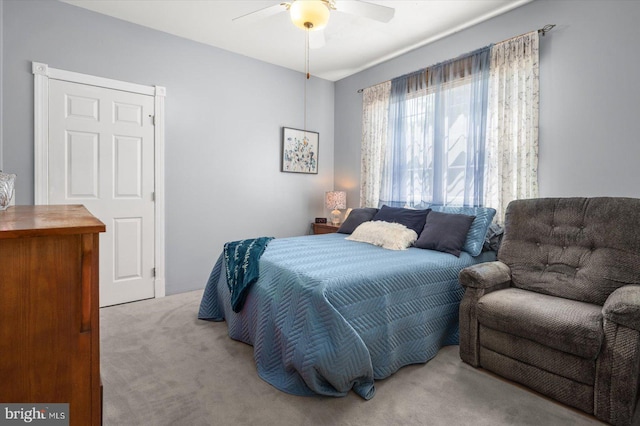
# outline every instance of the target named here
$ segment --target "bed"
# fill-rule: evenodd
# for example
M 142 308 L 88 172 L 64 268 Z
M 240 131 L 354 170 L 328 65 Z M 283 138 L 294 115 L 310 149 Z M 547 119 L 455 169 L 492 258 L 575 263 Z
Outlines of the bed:
M 259 259 L 259 277 L 248 293 L 241 312 L 232 311 L 223 255 L 216 261 L 205 288 L 198 318 L 215 321 L 227 320 L 229 337 L 253 346 L 257 371 L 260 377 L 278 389 L 296 395 L 315 395 L 344 396 L 352 390 L 365 399 L 373 398 L 375 391 L 374 380 L 386 378 L 403 366 L 425 362 L 434 357 L 441 346 L 458 344 L 458 307 L 464 291 L 458 282 L 458 272 L 466 266 L 495 259 L 495 251 L 470 250 L 475 256 L 463 250 L 458 257 L 448 253 L 413 247 L 403 250 L 389 250 L 375 245 L 346 239 L 348 235 L 337 233 L 273 239 Z M 468 230 L 481 235 L 481 242 L 494 214 L 485 214 L 483 226 Z

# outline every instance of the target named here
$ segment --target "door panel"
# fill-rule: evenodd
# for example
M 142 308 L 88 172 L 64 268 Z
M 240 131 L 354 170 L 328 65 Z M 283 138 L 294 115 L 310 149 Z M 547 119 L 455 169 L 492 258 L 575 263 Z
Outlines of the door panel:
M 141 250 L 142 228 L 142 218 L 120 218 L 114 220 L 114 230 L 115 252 L 117 255 L 115 259 L 114 270 L 114 281 L 142 278 L 142 260 L 140 256 Z
M 141 199 L 142 195 L 143 163 L 142 153 L 143 143 L 142 139 L 138 138 L 119 136 L 114 136 L 114 198 L 130 198 Z
M 152 96 L 51 79 L 49 83 L 49 203 L 54 204 L 84 204 L 90 211 L 107 225 L 107 233 L 100 238 L 100 305 L 105 306 L 154 297 L 154 281 L 153 272 L 155 264 L 154 241 L 154 132 L 152 120 L 154 104 Z
M 67 199 L 98 199 L 99 153 L 99 145 L 98 147 L 99 134 L 83 132 L 66 131 L 66 148 L 67 156 L 65 165 L 66 167 L 66 189 Z
M 66 118 L 70 117 L 74 118 L 98 120 L 98 113 L 99 99 L 82 97 L 70 95 L 67 95 L 65 100 L 66 108 Z

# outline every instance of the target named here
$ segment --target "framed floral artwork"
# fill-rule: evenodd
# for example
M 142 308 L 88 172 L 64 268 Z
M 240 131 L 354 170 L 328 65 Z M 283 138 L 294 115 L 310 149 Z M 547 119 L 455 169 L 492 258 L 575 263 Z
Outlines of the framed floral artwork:
M 284 127 L 282 129 L 282 146 L 281 171 L 284 172 L 314 174 L 318 174 L 318 160 L 319 138 L 320 133 Z

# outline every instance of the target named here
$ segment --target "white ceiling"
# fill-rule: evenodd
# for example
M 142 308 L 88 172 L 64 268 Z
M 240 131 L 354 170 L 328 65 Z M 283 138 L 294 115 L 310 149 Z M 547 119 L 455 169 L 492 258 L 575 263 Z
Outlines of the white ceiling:
M 428 0 L 414 1 L 394 0 L 380 1 L 368 0 L 368 2 L 395 8 L 395 15 L 390 22 L 384 23 L 333 10 L 324 33 L 326 42 L 324 46 L 310 51 L 310 69 L 313 76 L 335 81 L 498 15 L 523 5 L 533 0 Z M 232 20 L 242 15 L 281 3 L 271 0 L 60 0 L 66 3 L 247 56 L 304 73 L 305 32 L 292 24 L 286 11 L 252 22 L 248 20 Z M 340 2 L 355 0 L 335 0 Z

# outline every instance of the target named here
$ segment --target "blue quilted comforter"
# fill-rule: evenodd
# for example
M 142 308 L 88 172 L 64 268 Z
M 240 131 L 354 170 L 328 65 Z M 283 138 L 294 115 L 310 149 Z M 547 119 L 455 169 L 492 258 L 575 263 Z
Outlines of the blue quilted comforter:
M 458 283 L 458 272 L 467 265 L 495 259 L 495 252 L 484 253 L 475 258 L 464 252 L 459 257 L 435 251 L 412 248 L 405 251 L 394 251 L 367 244 L 345 240 L 344 233 L 273 239 L 260 259 L 260 277 L 249 291 L 242 312 L 232 312 L 222 257 L 216 262 L 205 289 L 198 317 L 207 320 L 227 320 L 230 337 L 252 345 L 259 376 L 278 389 L 292 394 L 344 396 L 352 389 L 366 400 L 375 394 L 374 379 L 386 378 L 403 366 L 425 362 L 435 356 L 440 347 L 458 343 L 458 307 L 464 290 Z

